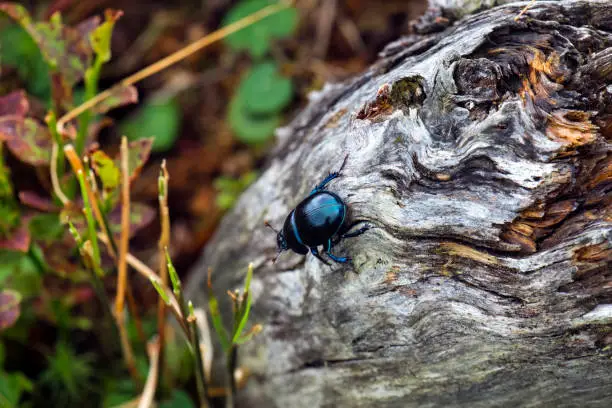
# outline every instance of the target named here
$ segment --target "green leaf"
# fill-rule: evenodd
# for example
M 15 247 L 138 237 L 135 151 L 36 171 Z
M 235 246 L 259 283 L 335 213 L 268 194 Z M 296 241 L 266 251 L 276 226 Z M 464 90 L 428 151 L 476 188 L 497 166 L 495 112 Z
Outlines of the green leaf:
M 281 123 L 281 115 L 276 115 L 264 116 L 260 117 L 251 115 L 243 104 L 244 101 L 235 93 L 229 105 L 228 120 L 231 128 L 235 133 L 238 139 L 245 143 L 254 144 L 265 142 L 273 136 L 275 130 Z
M 0 293 L 0 332 L 9 327 L 13 326 L 19 317 L 21 311 L 20 307 L 21 299 L 21 294 L 13 290 L 2 290 Z
M 230 344 L 229 337 L 221 319 L 221 316 L 219 311 L 218 302 L 211 288 L 209 288 L 209 308 L 211 315 L 213 326 L 222 346 L 225 351 L 229 350 Z
M 123 12 L 114 10 L 107 9 L 105 12 L 105 22 L 103 23 L 92 31 L 89 36 L 94 52 L 98 55 L 102 62 L 108 62 L 111 58 L 111 38 L 115 23 L 118 19 L 122 16 Z
M 173 291 L 175 295 L 179 295 L 181 291 L 181 281 L 179 277 L 173 264 L 167 249 L 166 247 L 165 253 L 167 264 L 168 272 L 171 280 Z
M 242 81 L 238 89 L 239 96 L 242 100 L 242 104 L 245 110 L 254 115 L 261 115 L 278 113 L 290 103 L 293 95 L 293 85 L 290 79 L 282 77 L 279 74 L 277 65 L 272 60 L 254 65 Z
M 178 136 L 180 126 L 181 112 L 178 102 L 174 99 L 168 99 L 166 100 L 148 101 L 137 111 L 135 115 L 124 120 L 120 125 L 120 130 L 121 134 L 127 136 L 130 141 L 134 141 L 145 138 L 151 137 L 155 138 L 151 149 L 155 152 L 160 152 L 169 150 L 174 144 Z
M 112 378 L 108 379 L 105 385 L 104 394 L 103 407 L 106 408 L 116 407 L 133 399 L 138 395 L 138 391 L 133 381 L 128 378 L 118 378 Z
M 89 33 L 99 25 L 99 17 L 93 17 L 74 27 L 68 27 L 63 24 L 59 13 L 53 14 L 48 22 L 33 23 L 27 9 L 18 3 L 0 3 L 0 10 L 7 14 L 24 28 L 38 46 L 50 68 L 58 69 L 70 87 L 83 78 L 85 71 L 90 65 L 93 52 L 88 39 Z
M 10 199 L 2 197 L 4 198 L 0 203 L 0 247 L 11 248 L 16 248 L 16 245 L 10 245 L 4 242 L 6 238 L 10 240 L 15 233 L 14 229 L 18 226 L 20 219 L 20 214 L 18 206 Z
M 251 262 L 248 267 L 247 274 L 245 281 L 245 286 L 243 294 L 246 294 L 246 304 L 238 313 L 242 312 L 242 316 L 239 316 L 240 320 L 232 339 L 232 343 L 237 343 L 248 320 L 250 312 L 252 302 L 252 298 L 251 293 L 249 289 L 252 278 L 253 272 L 253 265 Z
M 170 299 L 165 291 L 159 282 L 155 279 L 151 277 L 150 280 L 151 283 L 154 287 L 158 294 L 167 305 L 171 305 Z
M 261 57 L 266 54 L 270 47 L 271 41 L 276 38 L 282 38 L 291 35 L 297 26 L 298 20 L 297 9 L 290 7 L 269 16 L 225 38 L 226 43 L 232 48 L 237 51 L 246 50 L 254 57 Z M 267 6 L 277 2 L 268 0 L 245 0 L 241 1 L 228 12 L 223 20 L 222 26 L 226 26 L 252 14 Z
M 18 408 L 21 397 L 24 392 L 31 392 L 33 388 L 33 384 L 26 376 L 19 372 L 13 373 L 8 373 L 0 370 L 0 407 L 5 408 Z
M 28 254 L 14 251 L 0 250 L 0 287 L 14 290 L 20 293 L 23 299 L 27 299 L 39 295 L 42 287 L 42 278 L 39 266 L 38 261 L 33 258 L 35 254 L 35 245 L 32 245 L 31 250 Z
M 102 151 L 98 150 L 91 155 L 91 161 L 94 171 L 100 179 L 105 190 L 110 191 L 114 190 L 120 184 L 120 171 L 113 160 Z
M 29 228 L 33 238 L 48 241 L 52 241 L 60 239 L 65 234 L 65 228 L 60 222 L 59 215 L 56 213 L 52 213 L 48 214 L 39 214 L 32 217 L 29 224 Z
M 18 273 L 22 264 L 28 257 L 26 254 L 20 252 L 7 250 L 0 250 L 0 287 L 7 287 L 6 283 L 4 283 L 7 279 Z
M 187 393 L 181 390 L 173 389 L 170 399 L 162 401 L 158 406 L 160 408 L 196 408 L 193 402 Z
M 15 67 L 18 76 L 23 83 L 28 93 L 46 101 L 50 99 L 51 91 L 51 85 L 48 67 L 38 47 L 31 37 L 22 27 L 17 24 L 12 24 L 7 26 L 0 31 L 0 44 L 10 44 L 10 46 L 0 46 L 0 60 L 3 66 Z

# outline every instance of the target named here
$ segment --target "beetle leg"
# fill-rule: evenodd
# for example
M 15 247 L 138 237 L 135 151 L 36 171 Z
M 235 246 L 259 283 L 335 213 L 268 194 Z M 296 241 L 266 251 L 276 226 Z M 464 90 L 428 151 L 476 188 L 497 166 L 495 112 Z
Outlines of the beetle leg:
M 358 221 L 347 227 L 342 229 L 336 237 L 333 242 L 334 245 L 338 243 L 341 240 L 345 238 L 349 238 L 358 236 L 362 234 L 368 230 L 375 227 L 371 225 L 366 223 L 364 226 L 352 232 L 348 232 L 352 228 L 363 221 Z
M 321 256 L 318 251 L 316 247 L 311 247 L 310 250 L 312 254 L 313 255 L 321 261 L 327 265 L 330 265 L 330 263 L 323 258 Z
M 342 238 L 347 238 L 354 237 L 358 236 L 362 234 L 368 230 L 372 228 L 372 226 L 368 224 L 366 224 L 366 225 L 357 230 L 353 232 L 343 234 L 341 237 Z
M 332 242 L 331 239 L 329 239 L 326 246 L 325 250 L 327 255 L 333 260 L 338 263 L 345 263 L 349 261 L 350 259 L 346 257 L 340 257 L 336 256 L 331 253 Z
M 334 179 L 340 176 L 342 171 L 346 164 L 348 156 L 348 154 L 347 154 L 344 159 L 342 164 L 339 170 L 335 172 L 330 173 L 327 177 L 312 190 L 310 194 L 311 195 L 317 192 L 325 189 L 326 185 Z
M 324 190 L 327 184 L 334 179 L 340 176 L 340 172 L 335 172 L 331 173 L 320 183 L 310 192 L 310 196 L 311 195 L 319 191 Z

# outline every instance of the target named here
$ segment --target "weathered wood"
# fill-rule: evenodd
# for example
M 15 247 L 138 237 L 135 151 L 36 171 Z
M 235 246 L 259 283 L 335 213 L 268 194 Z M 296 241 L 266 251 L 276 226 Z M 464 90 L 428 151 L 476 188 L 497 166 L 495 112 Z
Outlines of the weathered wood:
M 430 30 L 421 26 L 418 33 L 388 46 L 378 63 L 358 78 L 313 93 L 309 106 L 288 126 L 278 132 L 279 145 L 262 177 L 244 193 L 234 209 L 226 216 L 191 278 L 188 295 L 199 303 L 204 302 L 206 267 L 214 267 L 214 284 L 220 294 L 241 284 L 248 262 L 255 262 L 253 320 L 264 324 L 264 332 L 240 350 L 240 362 L 254 374 L 247 388 L 238 395 L 243 407 L 291 407 L 583 406 L 608 407 L 612 402 L 612 148 L 612 2 L 586 1 L 537 2 L 522 18 L 514 20 L 526 2 L 503 5 Z M 263 226 L 264 219 L 279 227 L 290 209 L 329 171 L 337 169 L 345 152 L 351 153 L 343 176 L 329 186 L 352 205 L 352 216 L 378 226 L 359 237 L 344 241 L 336 252 L 354 258 L 353 266 L 325 266 L 311 256 L 284 255 L 274 266 L 275 236 Z

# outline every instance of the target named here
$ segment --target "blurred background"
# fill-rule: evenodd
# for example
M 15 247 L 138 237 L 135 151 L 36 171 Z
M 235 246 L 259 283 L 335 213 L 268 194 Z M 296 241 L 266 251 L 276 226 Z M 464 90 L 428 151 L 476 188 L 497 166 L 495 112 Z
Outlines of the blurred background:
M 300 0 L 291 8 L 257 23 L 137 84 L 140 102 L 110 111 L 95 131 L 100 148 L 110 155 L 117 153 L 121 134 L 132 140 L 155 136 L 151 157 L 132 186 L 132 200 L 144 205 L 129 250 L 154 268 L 158 261 L 157 242 L 160 231 L 157 209 L 157 180 L 162 159 L 166 159 L 170 176 L 169 205 L 171 217 L 172 258 L 181 275 L 185 275 L 213 233 L 223 213 L 230 209 L 239 195 L 255 179 L 274 142 L 274 129 L 290 120 L 307 102 L 308 92 L 321 88 L 327 82 L 339 82 L 359 73 L 371 64 L 386 44 L 411 32 L 410 22 L 426 10 L 426 0 Z M 87 301 L 94 296 L 86 281 L 80 279 L 78 262 L 64 238 L 65 228 L 43 200 L 51 194 L 47 168 L 32 165 L 9 147 L 1 149 L 0 174 L 0 288 L 8 287 L 21 293 L 20 317 L 8 328 L 0 327 L 0 407 L 18 406 L 112 406 L 132 396 L 126 374 L 108 369 L 109 360 L 104 360 L 104 342 L 90 336 L 100 312 Z M 273 2 L 268 0 L 241 0 L 179 1 L 58 0 L 21 2 L 36 23 L 48 21 L 56 12 L 61 14 L 62 24 L 74 27 L 109 8 L 124 11 L 114 28 L 111 45 L 112 59 L 102 67 L 98 89 L 105 89 L 129 75 L 225 25 L 246 16 Z M 29 33 L 5 15 L 0 15 L 0 97 L 21 89 L 26 92 L 31 111 L 42 117 L 51 102 L 52 85 L 48 66 Z M 144 317 L 142 327 L 130 327 L 134 336 L 153 330 L 156 324 L 146 317 L 154 311 L 158 296 L 148 281 L 133 279 L 134 294 Z M 181 350 L 175 354 L 176 384 L 189 384 L 189 375 L 180 373 Z M 74 88 L 75 105 L 84 100 L 85 90 L 80 82 Z M 16 243 L 20 232 L 28 235 L 28 244 L 20 249 Z M 182 406 L 175 401 L 170 406 Z

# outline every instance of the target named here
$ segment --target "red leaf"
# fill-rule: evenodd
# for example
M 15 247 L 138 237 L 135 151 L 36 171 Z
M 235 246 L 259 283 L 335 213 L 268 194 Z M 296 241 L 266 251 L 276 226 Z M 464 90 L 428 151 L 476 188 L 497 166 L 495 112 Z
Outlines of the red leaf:
M 45 212 L 57 212 L 59 209 L 53 202 L 50 198 L 42 197 L 33 191 L 22 191 L 18 193 L 19 200 L 24 204 L 32 208 Z
M 130 182 L 137 178 L 142 168 L 150 156 L 151 150 L 154 140 L 154 138 L 144 138 L 128 143 L 129 154 L 128 159 L 129 165 L 128 165 L 130 177 Z M 121 168 L 120 158 L 117 154 L 115 161 L 117 168 Z
M 20 161 L 36 166 L 47 165 L 50 161 L 52 142 L 51 136 L 47 128 L 32 118 L 25 118 L 23 119 L 9 119 L 3 120 L 0 124 L 0 137 L 4 138 L 9 149 Z
M 0 331 L 1 331 L 14 325 L 20 314 L 20 308 L 21 296 L 18 292 L 11 290 L 2 290 L 0 293 Z
M 6 95 L 0 97 L 0 117 L 8 115 L 15 115 L 21 117 L 25 117 L 25 115 L 29 110 L 29 104 L 24 91 L 23 90 L 19 90 L 10 93 Z
M 22 225 L 17 229 L 13 231 L 9 237 L 0 238 L 0 249 L 12 250 L 14 251 L 27 252 L 29 248 L 31 239 L 29 230 L 26 222 L 22 222 Z
M 51 136 L 46 126 L 32 118 L 25 117 L 29 109 L 29 104 L 23 91 L 17 91 L 0 98 L 0 137 L 0 141 L 5 141 L 8 148 L 19 160 L 37 166 L 44 165 L 50 162 L 50 154 L 52 143 Z
M 111 95 L 94 107 L 94 111 L 101 114 L 105 113 L 112 109 L 126 105 L 138 102 L 138 94 L 137 89 L 133 86 L 128 86 L 126 87 L 122 87 L 116 88 L 111 90 Z

